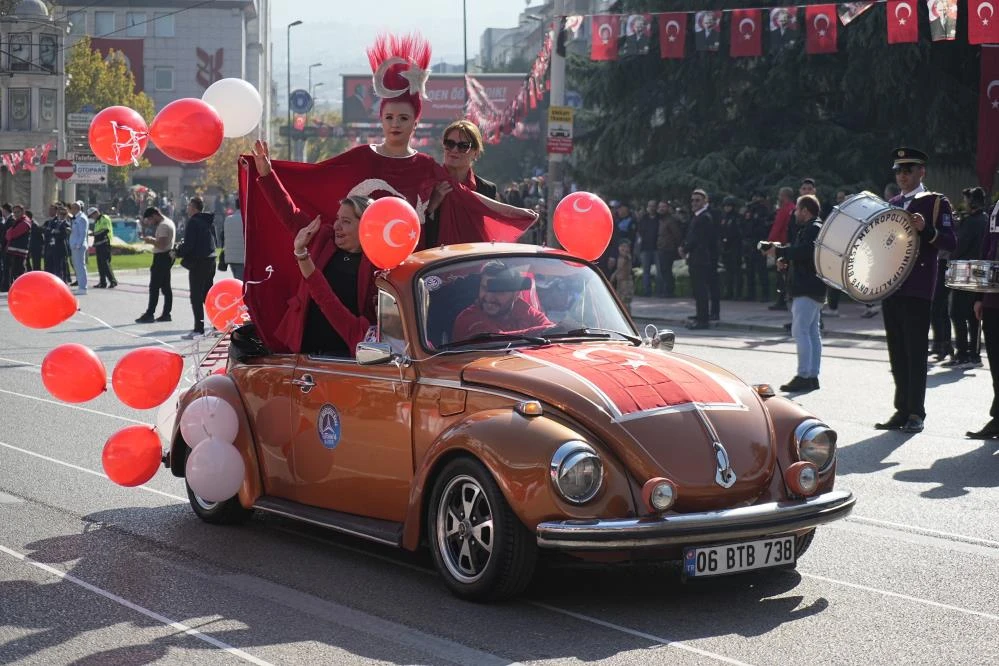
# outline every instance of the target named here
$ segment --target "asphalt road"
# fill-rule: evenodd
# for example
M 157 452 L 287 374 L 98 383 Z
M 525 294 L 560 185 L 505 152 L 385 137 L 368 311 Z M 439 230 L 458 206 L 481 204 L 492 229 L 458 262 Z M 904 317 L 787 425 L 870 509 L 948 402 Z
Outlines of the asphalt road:
M 931 371 L 926 432 L 911 436 L 874 430 L 871 424 L 890 415 L 892 386 L 885 351 L 877 342 L 837 341 L 827 344 L 819 391 L 798 398 L 840 433 L 839 482 L 860 498 L 852 518 L 821 529 L 795 571 L 737 576 L 683 584 L 669 570 L 645 567 L 608 570 L 544 568 L 523 600 L 490 606 L 453 599 L 436 576 L 426 553 L 407 554 L 265 515 L 240 528 L 213 527 L 198 520 L 187 505 L 183 484 L 163 469 L 143 488 L 119 488 L 102 475 L 100 453 L 106 437 L 126 424 L 155 421 L 155 411 L 132 411 L 108 393 L 83 406 L 61 404 L 46 393 L 38 369 L 47 350 L 70 340 L 90 345 L 110 370 L 125 351 L 160 340 L 182 349 L 191 318 L 186 292 L 177 290 L 173 324 L 133 325 L 145 306 L 144 274 L 123 275 L 116 291 L 93 290 L 81 300 L 83 312 L 51 331 L 32 331 L 17 324 L 0 301 L 0 662 L 25 664 L 252 663 L 440 663 L 777 664 L 999 664 L 999 442 L 966 441 L 962 434 L 986 421 L 992 394 L 988 370 Z M 678 331 L 677 349 L 733 368 L 748 381 L 781 384 L 795 373 L 795 351 L 787 340 L 748 336 L 744 333 Z

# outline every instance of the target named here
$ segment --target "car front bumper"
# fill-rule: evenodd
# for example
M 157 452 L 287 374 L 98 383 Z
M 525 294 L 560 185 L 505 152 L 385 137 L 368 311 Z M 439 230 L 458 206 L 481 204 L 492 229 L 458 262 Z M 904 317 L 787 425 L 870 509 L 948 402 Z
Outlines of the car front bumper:
M 563 550 L 617 550 L 651 548 L 688 544 L 702 544 L 780 534 L 813 527 L 846 517 L 853 510 L 856 500 L 851 491 L 834 490 L 827 493 L 795 501 L 781 501 L 717 511 L 649 517 L 620 519 L 550 521 L 539 523 L 536 532 L 538 547 Z

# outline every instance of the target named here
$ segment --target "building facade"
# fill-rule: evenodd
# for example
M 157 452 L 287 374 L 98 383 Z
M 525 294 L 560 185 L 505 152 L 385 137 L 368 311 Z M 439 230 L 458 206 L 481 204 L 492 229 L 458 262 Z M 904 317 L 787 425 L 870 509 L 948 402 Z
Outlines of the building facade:
M 22 0 L 9 15 L 0 16 L 0 154 L 3 158 L 0 168 L 0 200 L 25 205 L 37 215 L 44 218 L 47 204 L 55 198 L 56 182 L 52 165 L 59 153 L 63 131 L 65 86 L 63 48 L 67 34 L 68 23 L 51 15 L 42 0 Z
M 85 35 L 90 37 L 93 48 L 105 52 L 111 48 L 120 51 L 126 56 L 136 80 L 136 86 L 152 99 L 157 110 L 178 98 L 200 98 L 211 84 L 223 78 L 241 78 L 252 84 L 262 96 L 264 113 L 258 130 L 267 140 L 273 103 L 270 77 L 270 0 L 213 0 L 209 2 L 186 0 L 104 0 L 97 2 L 77 1 L 60 3 L 60 11 L 69 23 L 68 41 L 71 45 Z M 133 172 L 133 179 L 161 193 L 176 196 L 198 185 L 202 166 L 176 163 L 150 145 L 145 156 L 153 166 Z

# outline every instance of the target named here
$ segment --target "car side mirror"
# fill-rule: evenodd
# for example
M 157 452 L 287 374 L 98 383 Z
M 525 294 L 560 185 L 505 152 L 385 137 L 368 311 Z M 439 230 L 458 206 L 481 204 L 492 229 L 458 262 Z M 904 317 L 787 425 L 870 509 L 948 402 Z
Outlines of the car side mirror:
M 355 355 L 357 362 L 361 365 L 376 365 L 391 362 L 395 356 L 389 343 L 375 342 L 361 342 L 356 346 Z
M 665 351 L 672 351 L 675 345 L 675 334 L 672 330 L 665 329 L 655 331 L 647 340 L 648 346 L 654 349 L 659 349 Z

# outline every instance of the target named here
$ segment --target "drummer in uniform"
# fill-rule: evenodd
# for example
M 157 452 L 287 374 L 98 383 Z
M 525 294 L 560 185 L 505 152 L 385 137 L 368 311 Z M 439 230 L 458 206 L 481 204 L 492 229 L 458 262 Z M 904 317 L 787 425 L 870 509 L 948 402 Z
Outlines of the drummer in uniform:
M 993 388 L 993 398 L 990 411 L 990 419 L 979 431 L 967 431 L 966 436 L 973 439 L 988 439 L 999 438 L 999 293 L 980 293 L 975 293 L 974 312 L 976 317 L 982 321 L 986 351 L 988 356 Z M 982 248 L 981 259 L 993 261 L 999 260 L 999 202 L 993 208 Z
M 943 194 L 931 192 L 923 185 L 928 157 L 924 152 L 910 147 L 899 147 L 893 153 L 895 179 L 902 193 L 888 202 L 913 214 L 913 225 L 920 237 L 919 248 L 911 273 L 898 289 L 882 302 L 882 310 L 891 370 L 895 384 L 894 404 L 895 412 L 886 422 L 874 424 L 876 429 L 918 433 L 924 428 L 927 373 L 926 356 L 931 316 L 931 305 L 938 267 L 937 254 L 939 250 L 951 251 L 957 246 L 950 202 Z

